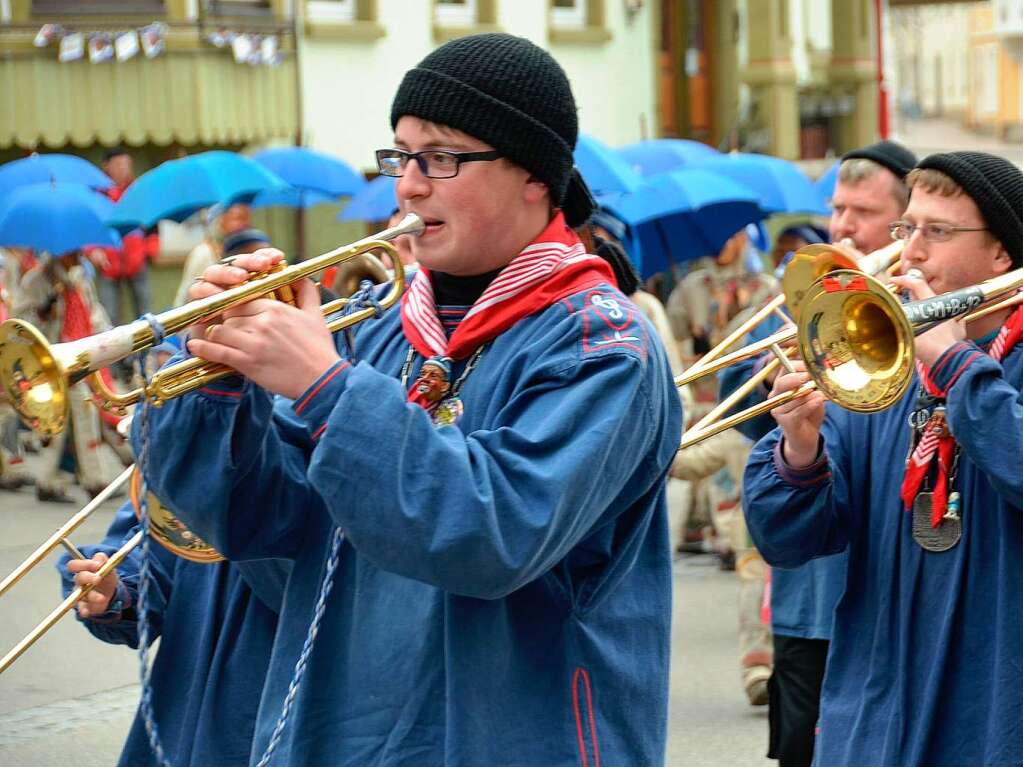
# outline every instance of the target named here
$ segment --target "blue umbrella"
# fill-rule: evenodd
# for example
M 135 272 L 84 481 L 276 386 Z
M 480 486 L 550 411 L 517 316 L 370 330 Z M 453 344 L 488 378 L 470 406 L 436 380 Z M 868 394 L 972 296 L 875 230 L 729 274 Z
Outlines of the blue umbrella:
M 635 143 L 621 147 L 618 151 L 635 171 L 643 175 L 653 175 L 688 166 L 705 159 L 720 155 L 719 151 L 701 142 L 685 139 L 655 139 Z
M 114 206 L 109 200 L 88 188 L 80 185 L 43 183 L 23 186 L 11 192 L 0 203 L 0 246 L 22 247 L 57 255 L 76 250 L 88 245 L 120 246 L 120 238 L 105 222 L 105 217 L 110 214 Z
M 319 191 L 290 188 L 276 191 L 261 192 L 253 198 L 252 207 L 257 209 L 275 206 L 306 209 L 322 204 L 336 202 L 337 198 Z
M 349 203 L 339 215 L 337 220 L 346 221 L 354 220 L 373 221 L 378 221 L 386 219 L 397 209 L 398 205 L 395 189 L 398 178 L 381 175 L 368 182 L 363 189 L 355 194 Z
M 367 185 L 364 177 L 343 161 L 325 154 L 303 147 L 285 147 L 265 150 L 253 155 L 253 159 L 263 165 L 296 189 L 319 192 L 333 198 L 354 194 Z
M 91 163 L 78 156 L 55 153 L 51 154 L 35 155 L 6 163 L 0 166 L 0 199 L 16 188 L 30 184 L 53 182 L 79 184 L 98 189 L 105 189 L 115 186 L 114 182 Z
M 748 224 L 761 220 L 765 215 L 754 192 L 727 178 L 700 169 L 682 169 L 650 177 L 631 193 L 600 198 L 601 205 L 628 226 L 625 244 L 643 278 L 668 268 L 671 264 L 718 253 L 727 240 Z
M 180 159 L 168 161 L 142 175 L 129 187 L 116 205 L 108 223 L 124 232 L 138 227 L 149 229 L 161 220 L 182 221 L 198 210 L 216 204 L 227 206 L 236 203 L 249 203 L 260 192 L 288 189 L 288 185 L 279 177 L 252 159 L 232 152 L 218 150 L 205 152 Z
M 642 179 L 629 165 L 620 154 L 593 137 L 586 135 L 579 135 L 574 153 L 575 165 L 594 195 L 599 195 L 628 192 L 640 185 Z
M 765 212 L 811 213 L 824 215 L 828 212 L 811 180 L 792 162 L 772 156 L 749 153 L 732 153 L 707 158 L 690 166 L 726 176 L 758 194 L 761 206 Z
M 835 187 L 837 183 L 839 170 L 841 162 L 837 161 L 819 178 L 813 183 L 825 206 L 830 206 L 830 201 L 834 194 Z

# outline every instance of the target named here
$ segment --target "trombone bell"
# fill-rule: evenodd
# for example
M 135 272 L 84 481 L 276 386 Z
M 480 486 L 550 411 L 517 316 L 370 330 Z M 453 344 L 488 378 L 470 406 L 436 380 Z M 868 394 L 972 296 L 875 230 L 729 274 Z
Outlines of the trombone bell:
M 826 276 L 808 290 L 803 303 L 803 314 L 798 331 L 799 349 L 811 376 L 828 398 L 844 408 L 859 412 L 876 412 L 891 406 L 905 393 L 911 380 L 914 355 L 913 330 L 901 305 L 881 283 L 858 272 L 839 270 Z
M 43 434 L 54 435 L 64 430 L 68 405 L 69 387 L 61 365 L 55 360 L 51 346 L 40 332 L 24 321 L 13 319 L 0 325 L 0 379 L 9 400 L 31 429 Z

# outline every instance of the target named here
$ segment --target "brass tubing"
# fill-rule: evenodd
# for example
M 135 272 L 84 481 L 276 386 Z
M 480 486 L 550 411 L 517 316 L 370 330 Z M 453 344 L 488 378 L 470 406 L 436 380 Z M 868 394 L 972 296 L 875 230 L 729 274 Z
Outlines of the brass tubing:
M 82 599 L 95 586 L 89 585 L 76 587 L 63 601 L 10 651 L 0 661 L 0 674 L 10 667 L 13 663 Z M 101 579 L 114 570 L 132 550 L 140 544 L 144 533 L 140 530 L 104 563 L 95 574 Z
M 675 386 L 679 387 L 698 379 L 710 373 L 708 363 L 722 355 L 728 349 L 747 335 L 749 331 L 777 309 L 783 307 L 786 299 L 782 294 L 775 297 L 734 330 L 724 339 L 695 363 L 686 371 L 675 378 Z
M 774 345 L 791 343 L 796 338 L 796 328 L 792 324 L 763 339 L 749 344 L 731 353 L 716 359 L 704 365 L 694 373 L 690 370 L 675 378 L 676 387 L 686 385 L 699 378 L 716 372 L 737 363 L 771 350 Z
M 808 381 L 797 388 L 781 393 L 743 411 L 723 419 L 701 431 L 694 429 L 687 430 L 682 439 L 679 448 L 681 450 L 696 444 L 710 437 L 727 430 L 747 420 L 757 417 L 793 400 L 808 395 L 817 388 L 816 383 L 812 381 Z
M 31 554 L 10 574 L 0 584 L 0 597 L 4 594 L 29 571 L 45 558 L 52 550 L 66 541 L 66 537 L 76 529 L 101 505 L 130 478 L 134 466 L 127 468 L 83 508 L 74 515 Z

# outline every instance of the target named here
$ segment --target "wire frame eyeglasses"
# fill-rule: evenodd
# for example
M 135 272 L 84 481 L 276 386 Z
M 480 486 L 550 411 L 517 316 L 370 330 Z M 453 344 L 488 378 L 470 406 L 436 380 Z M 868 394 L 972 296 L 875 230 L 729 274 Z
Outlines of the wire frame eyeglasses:
M 932 222 L 918 226 L 905 221 L 896 221 L 889 225 L 890 234 L 894 240 L 909 240 L 915 231 L 920 230 L 925 241 L 935 243 L 949 241 L 957 232 L 988 231 L 987 227 L 963 227 L 941 222 Z
M 441 150 L 426 150 L 412 153 L 397 149 L 381 149 L 376 151 L 377 166 L 381 175 L 400 177 L 404 175 L 408 161 L 414 160 L 425 177 L 436 179 L 451 178 L 457 176 L 462 163 L 469 162 L 498 160 L 502 155 L 496 150 L 474 152 L 456 152 Z

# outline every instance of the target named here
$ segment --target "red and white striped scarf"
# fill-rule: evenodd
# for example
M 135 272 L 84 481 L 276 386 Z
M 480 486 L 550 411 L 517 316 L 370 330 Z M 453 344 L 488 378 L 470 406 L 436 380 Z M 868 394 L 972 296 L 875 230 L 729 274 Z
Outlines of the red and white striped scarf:
M 401 318 L 404 334 L 416 351 L 425 357 L 449 357 L 456 360 L 470 356 L 476 348 L 498 336 L 521 319 L 544 309 L 569 295 L 605 282 L 615 285 L 613 273 L 606 261 L 586 252 L 581 242 L 559 212 L 540 235 L 507 264 L 476 301 L 450 337 L 446 335 L 437 311 L 430 272 L 421 267 L 402 299 Z
M 949 493 L 948 480 L 955 448 L 955 441 L 948 429 L 943 417 L 931 416 L 919 441 L 906 463 L 906 470 L 901 489 L 901 497 L 906 509 L 911 509 L 920 488 L 928 474 L 933 460 L 937 457 L 938 465 L 932 499 L 932 527 L 937 527 L 946 513 Z M 1023 307 L 1019 307 L 1009 316 L 988 350 L 988 354 L 998 363 L 1023 337 Z M 930 377 L 928 368 L 917 360 L 917 371 L 921 384 L 930 395 L 943 399 L 947 397 L 947 391 L 939 388 Z

